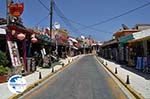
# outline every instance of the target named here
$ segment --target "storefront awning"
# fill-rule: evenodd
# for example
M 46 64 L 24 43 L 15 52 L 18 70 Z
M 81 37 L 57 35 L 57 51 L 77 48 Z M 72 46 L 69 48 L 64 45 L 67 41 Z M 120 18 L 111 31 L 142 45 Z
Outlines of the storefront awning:
M 97 44 L 96 43 L 92 43 L 92 46 L 96 46 Z
M 132 34 L 130 34 L 126 36 L 120 38 L 119 41 L 121 43 L 127 43 L 131 42 L 129 43 L 139 41 L 146 39 L 149 39 L 150 35 L 150 29 L 146 29 L 148 30 L 139 31 L 141 32 L 136 32 Z
M 146 29 L 148 30 L 139 31 L 141 32 L 136 32 L 132 34 L 134 38 L 133 40 L 128 41 L 128 43 L 132 43 L 141 41 L 150 39 L 150 29 Z
M 111 45 L 116 44 L 119 42 L 115 39 L 113 40 L 111 40 L 107 42 L 105 42 L 100 46 L 103 47 Z
M 148 37 L 144 37 L 139 39 L 134 39 L 127 42 L 129 43 L 133 43 L 142 41 L 146 40 L 150 40 L 150 36 L 146 36 Z
M 35 36 L 37 37 L 37 38 L 45 42 L 50 43 L 51 43 L 52 39 L 50 37 L 46 35 L 39 34 Z
M 72 48 L 76 50 L 78 50 L 78 48 L 74 46 Z
M 119 37 L 119 42 L 122 43 L 126 43 L 130 40 L 134 39 L 134 38 L 132 34 L 129 34 L 129 35 L 121 37 L 120 39 Z
M 138 32 L 133 33 L 134 40 L 135 39 L 140 39 L 150 36 L 150 29 L 146 29 L 148 30 L 145 30 Z
M 69 37 L 69 41 L 70 40 L 73 42 L 78 43 L 78 41 L 76 39 Z
M 69 40 L 69 42 L 68 40 L 69 45 L 73 45 L 73 42 Z

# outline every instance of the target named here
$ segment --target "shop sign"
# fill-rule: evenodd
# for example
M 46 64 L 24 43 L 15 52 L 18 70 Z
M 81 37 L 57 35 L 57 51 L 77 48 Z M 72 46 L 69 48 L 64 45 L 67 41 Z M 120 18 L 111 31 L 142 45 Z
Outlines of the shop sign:
M 21 66 L 21 63 L 18 49 L 16 42 L 12 41 L 7 41 L 8 46 L 11 59 L 12 65 L 12 66 L 17 67 L 17 66 Z
M 126 43 L 130 40 L 134 39 L 133 35 L 131 34 L 129 34 L 129 35 L 121 37 L 119 40 L 120 43 Z

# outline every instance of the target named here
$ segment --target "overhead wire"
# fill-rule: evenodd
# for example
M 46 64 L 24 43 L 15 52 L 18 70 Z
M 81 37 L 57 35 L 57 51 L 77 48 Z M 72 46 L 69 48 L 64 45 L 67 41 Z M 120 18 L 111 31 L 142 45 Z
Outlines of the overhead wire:
M 47 10 L 49 11 L 50 9 L 40 0 L 38 0 L 41 5 Z
M 87 29 L 93 30 L 98 32 L 111 33 L 113 32 L 102 30 L 91 27 L 90 27 Z M 80 23 L 72 20 L 70 19 L 67 20 L 70 21 L 70 22 L 78 25 L 83 27 L 87 27 L 87 26 Z M 59 15 L 60 17 L 65 18 L 65 17 Z
M 33 26 L 37 26 L 42 22 L 47 19 L 47 17 L 51 16 L 48 14 L 48 15 L 44 17 L 38 22 Z
M 87 26 L 81 29 L 85 29 L 91 27 L 92 27 L 106 23 L 113 20 L 121 17 L 131 13 L 142 8 L 150 5 L 150 2 L 146 3 L 140 6 L 125 12 L 121 14 L 107 19 L 94 24 Z
M 55 6 L 56 6 L 56 9 L 55 9 L 56 10 L 56 13 L 59 17 L 63 18 L 63 22 L 68 26 L 70 27 L 72 22 L 73 23 L 83 27 L 87 27 L 86 25 L 84 25 L 78 22 L 71 20 L 65 17 L 64 14 L 62 13 L 62 11 L 60 11 L 60 9 L 57 7 L 56 3 L 54 2 Z M 93 30 L 98 32 L 101 32 L 101 33 L 112 33 L 112 32 L 109 32 L 104 30 L 96 29 L 96 28 L 90 27 L 87 29 Z M 45 9 L 49 11 L 49 8 L 41 0 L 38 0 L 40 4 L 42 5 Z M 75 30 L 75 31 L 80 31 L 78 29 L 73 26 L 74 27 L 74 30 L 73 31 Z M 66 21 L 70 21 L 71 23 L 68 24 Z M 61 12 L 61 15 L 60 15 Z M 70 25 L 70 26 L 69 26 Z M 81 30 L 80 30 L 81 31 Z
M 68 22 L 73 23 L 83 27 L 87 27 L 87 26 L 80 23 L 72 20 L 65 17 L 55 3 L 56 8 L 60 11 L 57 11 L 56 9 L 56 14 L 60 17 L 67 21 L 70 21 Z M 92 30 L 103 33 L 113 33 L 111 32 L 110 32 L 98 29 L 91 27 L 87 28 L 91 30 Z M 61 14 L 60 15 L 60 13 L 61 13 Z M 81 32 L 81 29 L 80 30 Z
M 78 30 L 76 27 L 74 27 L 74 25 L 71 24 L 71 22 L 68 20 L 68 18 L 65 17 L 65 15 L 62 13 L 62 11 L 57 7 L 56 3 L 54 2 L 54 10 L 59 17 L 62 19 L 63 22 L 65 23 L 66 26 L 68 27 L 73 33 L 79 33 L 79 34 L 82 34 L 80 31 L 80 30 Z M 62 17 L 60 17 L 61 15 Z M 62 18 L 63 17 L 63 18 Z
M 73 25 L 72 27 L 72 24 L 63 19 L 62 21 L 67 25 L 65 26 L 68 26 L 71 30 L 72 32 L 79 33 L 81 31 L 77 30 Z M 40 0 L 38 0 L 41 5 L 48 11 L 49 11 L 49 8 Z M 59 12 L 59 14 L 63 15 L 65 17 L 63 13 L 58 9 L 58 6 L 55 10 L 57 9 L 57 12 Z M 36 25 L 37 25 L 47 18 L 47 16 L 45 17 L 39 21 Z M 53 2 L 54 7 L 55 9 L 55 2 Z M 66 19 L 67 19 L 67 18 L 66 17 Z
M 45 16 L 37 22 L 34 26 L 37 26 L 45 20 L 46 20 L 49 15 L 50 17 L 50 13 L 47 13 L 49 14 Z M 41 5 L 47 10 L 49 11 L 49 8 L 40 0 L 38 0 Z
M 74 23 L 83 27 L 83 28 L 80 29 L 81 30 L 86 29 L 90 29 L 100 32 L 110 33 L 112 32 L 108 32 L 94 28 L 92 27 L 106 23 L 115 19 L 119 18 L 123 16 L 131 13 L 146 6 L 150 5 L 150 2 L 147 3 L 136 8 L 130 10 L 121 14 L 108 19 L 102 21 L 92 25 L 87 26 L 82 24 L 78 22 L 76 22 L 65 17 L 61 10 L 57 7 L 56 3 L 54 1 L 55 7 L 54 8 L 56 12 L 57 15 L 62 18 L 63 22 L 67 25 L 65 26 L 69 26 L 69 27 L 74 29 L 70 29 L 74 32 L 78 32 L 76 31 L 80 32 L 78 31 L 80 30 L 74 27 L 71 23 Z M 43 5 L 44 8 L 49 11 L 49 8 L 46 6 L 45 5 L 41 0 L 37 0 L 39 1 L 41 5 Z

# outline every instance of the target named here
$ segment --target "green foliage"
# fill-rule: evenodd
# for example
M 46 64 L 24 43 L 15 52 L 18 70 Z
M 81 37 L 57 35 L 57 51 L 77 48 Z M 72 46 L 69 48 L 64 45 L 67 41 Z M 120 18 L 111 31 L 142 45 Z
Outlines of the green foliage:
M 7 65 L 9 61 L 7 59 L 6 53 L 5 53 L 1 51 L 0 52 L 0 65 L 5 66 Z
M 12 70 L 10 68 L 6 67 L 4 67 L 0 65 L 0 75 L 6 75 Z

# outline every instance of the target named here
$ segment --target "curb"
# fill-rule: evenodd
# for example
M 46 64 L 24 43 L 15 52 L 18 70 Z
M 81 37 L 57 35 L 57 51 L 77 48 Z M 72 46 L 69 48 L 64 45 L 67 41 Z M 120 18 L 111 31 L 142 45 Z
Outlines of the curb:
M 63 66 L 59 69 L 52 73 L 49 73 L 48 75 L 41 79 L 37 81 L 36 81 L 32 84 L 28 85 L 26 89 L 23 93 L 19 94 L 15 94 L 9 97 L 8 99 L 17 99 L 27 92 L 34 88 L 44 81 L 48 79 L 48 78 L 53 76 L 55 74 L 61 72 L 66 69 L 69 65 L 76 61 L 76 59 L 71 59 L 71 62 L 69 58 L 70 63 L 69 61 L 66 65 Z
M 103 60 L 98 59 L 97 55 L 96 58 L 96 60 L 101 64 L 105 67 L 103 68 L 106 68 L 118 81 L 125 87 L 126 87 L 129 92 L 137 99 L 144 99 L 144 98 L 141 94 L 134 90 L 131 86 L 127 84 L 121 79 L 112 71 L 104 64 Z

